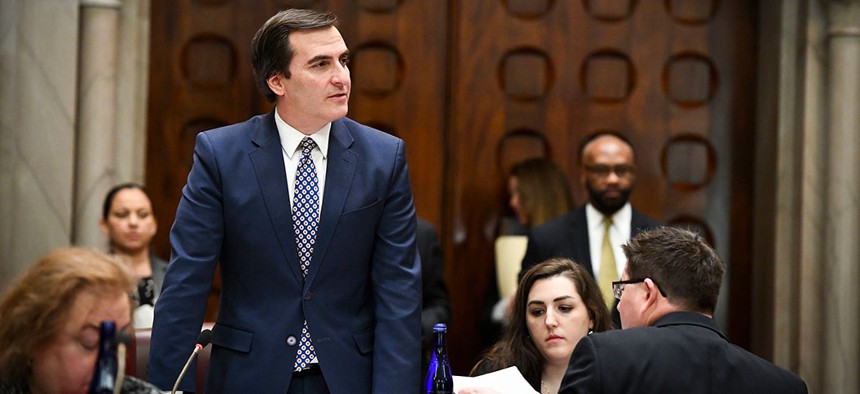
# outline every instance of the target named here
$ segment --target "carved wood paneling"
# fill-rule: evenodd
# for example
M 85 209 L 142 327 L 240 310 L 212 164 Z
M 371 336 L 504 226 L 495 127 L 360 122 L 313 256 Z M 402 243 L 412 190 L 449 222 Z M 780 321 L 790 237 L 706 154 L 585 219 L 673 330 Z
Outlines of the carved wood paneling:
M 271 110 L 255 86 L 248 53 L 250 40 L 257 28 L 281 7 L 300 7 L 331 10 L 341 18 L 339 28 L 352 52 L 353 89 L 349 117 L 405 139 L 417 212 L 438 226 L 445 251 L 446 275 L 454 307 L 448 348 L 457 374 L 467 374 L 483 347 L 477 323 L 493 273 L 493 241 L 497 224 L 506 210 L 505 175 L 516 161 L 542 155 L 554 159 L 569 177 L 577 204 L 586 200 L 577 164 L 579 141 L 586 135 L 601 130 L 616 130 L 629 135 L 637 151 L 638 178 L 632 201 L 639 209 L 668 223 L 700 230 L 732 265 L 728 335 L 745 347 L 749 337 L 749 287 L 752 201 L 754 65 L 754 7 L 742 0 L 638 0 L 524 1 L 346 0 L 188 1 L 153 0 L 147 179 L 162 230 L 155 239 L 158 254 L 169 255 L 167 235 L 191 161 L 194 133 Z
M 579 185 L 577 150 L 580 139 L 599 130 L 617 130 L 629 136 L 637 151 L 638 179 L 632 202 L 640 209 L 671 224 L 696 229 L 716 245 L 733 269 L 743 271 L 749 268 L 750 233 L 748 225 L 751 173 L 738 168 L 752 165 L 751 155 L 739 145 L 748 144 L 753 120 L 749 111 L 737 109 L 752 106 L 752 97 L 743 97 L 754 69 L 747 59 L 753 58 L 752 47 L 746 43 L 752 28 L 749 4 L 738 1 L 587 1 L 577 2 L 555 2 L 547 13 L 526 20 L 505 2 L 456 2 L 453 55 L 450 135 L 458 137 L 448 142 L 451 205 L 446 214 L 451 216 L 449 255 L 456 261 L 469 261 L 449 268 L 449 280 L 469 285 L 455 291 L 462 303 L 452 332 L 478 332 L 473 319 L 479 315 L 484 290 L 493 271 L 492 228 L 506 208 L 496 194 L 505 182 L 505 170 L 497 164 L 508 160 L 496 155 L 548 155 L 563 167 L 573 185 Z M 748 335 L 743 327 L 750 321 L 743 308 L 734 305 L 748 303 L 749 291 L 747 280 L 733 275 L 729 327 L 733 340 L 745 345 Z M 470 364 L 475 353 L 471 335 L 452 337 L 457 362 Z M 532 70 L 552 70 L 552 81 L 546 89 L 540 89 L 541 73 Z M 503 72 L 501 91 L 489 70 L 501 63 Z M 510 138 L 514 135 L 540 135 L 547 142 L 546 147 L 529 138 Z M 577 186 L 574 194 L 578 204 L 587 199 L 583 187 Z M 510 53 L 520 53 L 524 47 L 534 56 L 511 60 Z M 513 63 L 521 70 L 518 79 L 508 70 Z M 740 30 L 730 29 L 740 22 Z
M 351 64 L 353 88 L 348 116 L 362 123 L 370 125 L 404 139 L 417 212 L 421 216 L 436 224 L 438 231 L 444 227 L 442 212 L 445 187 L 443 177 L 445 165 L 446 96 L 447 88 L 445 81 L 448 41 L 446 26 L 448 11 L 445 2 L 377 0 L 357 2 L 343 0 L 327 2 L 327 7 L 340 18 L 339 28 L 347 44 L 355 55 Z

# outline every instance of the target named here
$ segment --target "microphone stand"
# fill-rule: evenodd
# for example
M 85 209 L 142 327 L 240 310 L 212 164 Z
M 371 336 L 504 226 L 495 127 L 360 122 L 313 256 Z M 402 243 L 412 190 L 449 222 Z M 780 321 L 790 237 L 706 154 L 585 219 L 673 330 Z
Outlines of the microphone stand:
M 177 390 L 179 385 L 192 362 L 201 350 L 210 343 L 211 339 L 211 330 L 207 329 L 201 331 L 199 335 L 195 344 L 195 348 L 185 364 L 178 377 L 172 389 L 171 394 L 175 394 Z
M 187 371 L 190 365 L 199 352 L 203 347 L 200 343 L 195 344 L 195 348 L 191 355 L 188 359 L 180 373 L 172 389 L 171 394 L 175 394 L 177 390 L 179 385 Z

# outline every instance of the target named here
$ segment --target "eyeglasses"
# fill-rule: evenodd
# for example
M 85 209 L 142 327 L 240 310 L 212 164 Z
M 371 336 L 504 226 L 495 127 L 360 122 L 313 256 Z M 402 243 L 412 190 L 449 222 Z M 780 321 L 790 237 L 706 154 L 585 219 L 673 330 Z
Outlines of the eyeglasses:
M 609 177 L 610 173 L 614 173 L 617 177 L 622 178 L 626 178 L 633 174 L 635 167 L 631 165 L 619 165 L 615 166 L 601 165 L 587 165 L 583 168 L 588 172 L 600 178 L 604 178 Z
M 613 294 L 616 299 L 620 300 L 624 290 L 626 284 L 632 284 L 644 282 L 645 280 L 651 278 L 639 278 L 637 279 L 632 279 L 612 282 L 612 288 Z M 651 279 L 660 292 L 663 297 L 667 297 L 665 293 L 659 285 L 652 279 Z

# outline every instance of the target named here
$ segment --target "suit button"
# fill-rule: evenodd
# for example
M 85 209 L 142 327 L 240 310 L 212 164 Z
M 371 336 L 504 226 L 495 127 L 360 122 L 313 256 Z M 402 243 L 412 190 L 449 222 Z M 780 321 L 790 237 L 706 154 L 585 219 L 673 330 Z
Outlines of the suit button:
M 307 292 L 304 296 L 304 300 L 308 301 L 309 300 L 310 300 L 313 294 L 312 292 Z
M 287 337 L 286 341 L 287 345 L 291 346 L 291 347 L 296 345 L 297 344 L 297 340 L 295 336 L 291 335 Z

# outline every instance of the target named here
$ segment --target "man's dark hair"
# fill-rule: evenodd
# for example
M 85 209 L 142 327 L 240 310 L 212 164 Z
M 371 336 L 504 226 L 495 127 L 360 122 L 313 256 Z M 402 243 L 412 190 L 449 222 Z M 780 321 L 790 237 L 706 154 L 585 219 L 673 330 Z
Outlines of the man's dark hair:
M 290 78 L 289 66 L 294 52 L 288 37 L 293 31 L 318 29 L 335 26 L 338 18 L 330 13 L 323 13 L 312 10 L 300 9 L 287 9 L 279 12 L 264 23 L 256 33 L 252 40 L 251 50 L 252 54 L 252 61 L 257 85 L 265 95 L 269 102 L 275 102 L 276 96 L 267 85 L 267 79 L 279 72 L 283 74 L 285 78 Z
M 688 230 L 674 227 L 660 227 L 652 230 L 641 232 L 622 247 L 628 260 L 627 271 L 630 279 L 651 278 L 671 302 L 686 310 L 712 314 L 716 306 L 721 282 L 725 271 L 725 265 L 718 255 L 705 241 L 701 236 Z
M 584 164 L 585 156 L 585 149 L 590 143 L 599 138 L 607 136 L 611 136 L 616 138 L 622 141 L 629 146 L 635 157 L 635 150 L 630 140 L 623 134 L 619 132 L 611 130 L 602 130 L 591 134 L 585 137 L 580 143 L 578 152 L 580 165 Z

